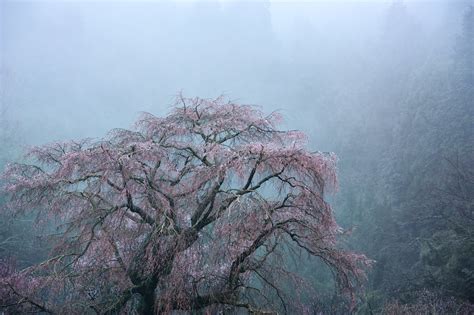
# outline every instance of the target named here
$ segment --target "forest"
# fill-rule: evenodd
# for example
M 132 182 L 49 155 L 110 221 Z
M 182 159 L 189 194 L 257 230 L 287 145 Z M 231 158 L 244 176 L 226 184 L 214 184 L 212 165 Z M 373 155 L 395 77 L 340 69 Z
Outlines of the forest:
M 0 8 L 0 314 L 389 314 L 474 314 L 474 6 L 471 1 L 375 0 L 290 1 L 268 0 L 156 0 L 142 1 L 2 0 Z

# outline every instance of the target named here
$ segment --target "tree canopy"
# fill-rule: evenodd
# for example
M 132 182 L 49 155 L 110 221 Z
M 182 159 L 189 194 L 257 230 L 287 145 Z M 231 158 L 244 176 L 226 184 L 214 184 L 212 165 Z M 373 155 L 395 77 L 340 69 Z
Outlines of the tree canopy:
M 179 96 L 173 110 L 166 118 L 144 113 L 131 130 L 116 129 L 100 140 L 84 140 L 50 144 L 32 148 L 27 155 L 29 163 L 11 164 L 4 173 L 5 189 L 9 196 L 8 209 L 16 214 L 36 212 L 39 222 L 57 221 L 59 227 L 52 237 L 55 244 L 49 260 L 20 272 L 5 268 L 0 275 L 3 289 L 0 294 L 12 310 L 40 310 L 53 313 L 123 313 L 127 312 L 152 313 L 165 313 L 177 310 L 221 309 L 225 307 L 254 310 L 258 307 L 286 312 L 304 304 L 288 292 L 289 282 L 301 288 L 303 281 L 288 268 L 283 255 L 304 253 L 320 258 L 332 271 L 339 288 L 353 301 L 364 267 L 371 263 L 366 257 L 341 249 L 336 242 L 343 230 L 336 223 L 330 205 L 324 200 L 325 192 L 336 190 L 336 158 L 334 154 L 308 151 L 305 147 L 305 135 L 297 131 L 282 131 L 276 128 L 282 119 L 276 112 L 266 116 L 254 106 L 236 104 L 221 97 L 212 100 Z

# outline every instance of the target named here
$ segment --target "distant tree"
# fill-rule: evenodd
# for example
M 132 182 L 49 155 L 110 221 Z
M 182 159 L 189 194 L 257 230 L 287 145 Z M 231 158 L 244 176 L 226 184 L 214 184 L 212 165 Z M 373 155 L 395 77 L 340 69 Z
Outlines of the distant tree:
M 467 9 L 463 17 L 461 33 L 458 38 L 454 49 L 455 51 L 455 62 L 457 66 L 457 74 L 460 79 L 459 84 L 463 85 L 463 88 L 470 88 L 472 92 L 474 81 L 474 33 L 474 5 L 470 5 Z
M 353 300 L 364 268 L 370 261 L 363 256 L 337 248 L 337 237 L 343 232 L 335 222 L 331 208 L 324 198 L 324 193 L 336 186 L 335 155 L 318 152 L 308 152 L 304 147 L 304 134 L 296 131 L 280 131 L 275 128 L 280 118 L 276 113 L 266 116 L 253 107 L 226 102 L 221 98 L 210 100 L 178 97 L 178 105 L 168 117 L 160 118 L 146 113 L 138 121 L 134 130 L 115 129 L 105 138 L 96 142 L 88 140 L 52 144 L 33 148 L 28 154 L 33 164 L 12 164 L 4 175 L 11 210 L 16 214 L 36 210 L 40 221 L 57 220 L 60 225 L 56 234 L 56 244 L 50 259 L 23 272 L 4 271 L 1 286 L 12 310 L 30 310 L 64 313 L 168 313 L 174 310 L 245 308 L 251 312 L 258 308 L 288 311 L 296 298 L 286 290 L 292 285 L 301 287 L 302 281 L 285 267 L 286 255 L 304 252 L 320 258 L 332 270 L 339 288 Z
M 2 211 L 5 201 L 4 195 L 0 194 L 0 265 L 8 262 L 9 266 L 14 262 L 15 265 L 21 268 L 29 266 L 38 261 L 42 256 L 37 248 L 38 243 L 38 239 L 33 231 L 31 218 L 21 218 L 13 217 L 4 211 Z M 12 119 L 11 108 L 11 100 L 8 94 L 8 85 L 11 81 L 13 76 L 6 71 L 0 70 L 0 85 L 2 88 L 0 94 L 0 172 L 2 172 L 7 162 L 15 159 L 18 155 L 22 140 L 22 133 L 17 123 Z
M 429 205 L 433 210 L 433 216 L 436 220 L 436 230 L 430 229 L 431 234 L 423 240 L 421 255 L 425 276 L 424 285 L 429 288 L 436 288 L 447 296 L 454 296 L 474 304 L 474 258 L 472 254 L 474 250 L 474 161 L 459 158 L 445 161 L 448 166 L 440 165 L 448 171 L 445 177 L 446 185 L 432 191 Z M 471 157 L 474 151 L 471 150 Z
M 418 293 L 414 302 L 409 304 L 402 304 L 398 301 L 394 300 L 387 302 L 383 309 L 383 314 L 392 315 L 407 315 L 430 314 L 472 314 L 474 311 L 474 305 L 460 301 L 452 297 L 447 297 L 425 290 Z
M 373 249 L 362 248 L 378 261 L 370 281 L 379 296 L 399 299 L 402 304 L 416 303 L 419 294 L 425 289 L 447 298 L 454 297 L 472 302 L 474 267 L 472 233 L 472 219 L 468 216 L 472 211 L 472 173 L 474 146 L 474 135 L 472 125 L 474 110 L 472 103 L 474 87 L 468 74 L 472 72 L 473 51 L 472 46 L 472 9 L 468 8 L 464 17 L 457 40 L 452 47 L 454 52 L 447 54 L 440 47 L 432 52 L 432 57 L 416 67 L 417 75 L 406 81 L 410 84 L 400 87 L 399 98 L 389 97 L 398 103 L 393 103 L 395 122 L 390 129 L 390 141 L 384 141 L 384 153 L 378 160 L 379 169 L 370 180 L 381 184 L 373 189 L 364 189 L 368 194 L 378 197 L 371 206 L 374 210 L 362 224 L 369 240 L 377 236 L 377 241 L 369 243 Z M 374 228 L 368 226 L 370 221 L 374 222 Z
M 0 155 L 0 168 L 2 170 L 8 159 L 12 158 L 14 149 L 17 147 L 16 143 L 14 143 L 18 141 L 18 133 L 15 133 L 15 127 L 9 114 L 7 103 L 6 99 L 7 99 L 5 88 L 6 84 L 5 83 L 7 80 L 5 72 L 0 69 L 0 85 L 3 87 L 0 90 L 0 144 L 1 148 Z

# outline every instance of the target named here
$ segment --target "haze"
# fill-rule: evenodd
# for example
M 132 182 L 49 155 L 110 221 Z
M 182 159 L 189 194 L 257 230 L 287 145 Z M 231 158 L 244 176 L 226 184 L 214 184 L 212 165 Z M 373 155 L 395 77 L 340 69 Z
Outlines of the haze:
M 310 151 L 334 152 L 338 157 L 339 192 L 329 197 L 341 227 L 355 230 L 344 242 L 344 246 L 366 255 L 377 262 L 368 273 L 367 291 L 358 301 L 359 314 L 421 314 L 430 307 L 437 307 L 438 313 L 450 313 L 454 304 L 466 314 L 473 311 L 474 285 L 473 175 L 474 163 L 474 66 L 473 5 L 471 1 L 200 1 L 25 1 L 3 0 L 0 4 L 0 113 L 3 132 L 0 165 L 17 160 L 24 147 L 57 141 L 90 137 L 101 138 L 112 128 L 131 128 L 142 111 L 165 117 L 179 92 L 188 97 L 217 98 L 220 94 L 239 103 L 259 105 L 266 114 L 278 110 L 285 119 L 283 129 L 298 129 L 306 133 Z M 324 296 L 314 311 L 326 314 L 341 313 L 328 285 L 330 276 L 319 273 L 309 261 L 302 273 L 313 279 Z M 25 258 L 23 265 L 34 263 Z

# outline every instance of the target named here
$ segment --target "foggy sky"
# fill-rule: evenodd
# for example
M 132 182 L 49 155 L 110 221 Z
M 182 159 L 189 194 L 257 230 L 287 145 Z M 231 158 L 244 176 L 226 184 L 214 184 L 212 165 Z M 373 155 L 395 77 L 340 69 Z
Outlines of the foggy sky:
M 256 2 L 182 1 L 175 2 L 153 1 L 144 2 L 44 1 L 7 1 L 0 2 L 1 106 L 7 109 L 8 117 L 18 122 L 19 131 L 27 143 L 39 143 L 81 137 L 102 137 L 111 127 L 129 128 L 142 110 L 158 115 L 166 115 L 176 93 L 181 91 L 187 96 L 214 97 L 224 94 L 239 102 L 262 105 L 265 111 L 280 110 L 287 119 L 287 127 L 306 130 L 316 145 L 325 146 L 334 126 L 327 123 L 328 119 L 339 115 L 354 105 L 344 91 L 348 88 L 357 89 L 362 79 L 377 62 L 378 43 L 383 35 L 386 12 L 393 1 L 297 2 L 266 1 Z M 434 47 L 438 37 L 453 38 L 457 31 L 453 19 L 458 17 L 466 3 L 444 2 L 406 1 L 406 6 L 423 37 Z

